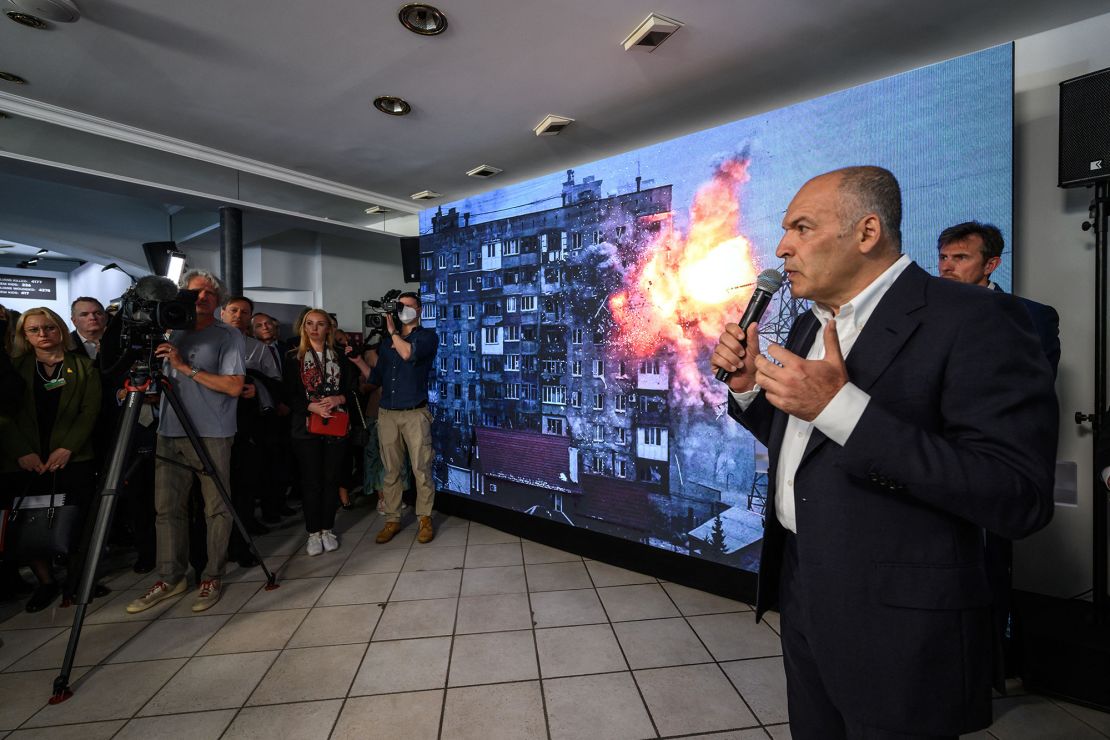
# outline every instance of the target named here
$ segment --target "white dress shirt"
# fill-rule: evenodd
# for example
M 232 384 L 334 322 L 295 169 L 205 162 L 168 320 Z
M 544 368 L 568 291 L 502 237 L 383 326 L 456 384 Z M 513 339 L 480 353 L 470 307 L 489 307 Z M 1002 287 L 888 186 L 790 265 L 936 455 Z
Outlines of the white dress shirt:
M 99 350 L 99 342 L 95 340 L 91 340 L 87 339 L 78 332 L 77 335 L 85 349 L 89 358 L 92 360 L 96 360 Z
M 815 427 L 832 441 L 842 446 L 846 443 L 871 398 L 849 380 L 811 423 L 789 415 L 787 424 L 776 467 L 776 479 L 775 513 L 780 523 L 789 531 L 797 533 L 794 477 Z M 851 300 L 843 305 L 835 316 L 839 342 L 843 357 L 847 357 L 875 308 L 894 282 L 911 263 L 907 255 L 902 255 L 899 259 Z M 833 312 L 814 303 L 811 309 L 820 324 L 806 360 L 821 360 L 825 355 L 823 330 L 828 321 L 834 317 Z M 743 410 L 749 406 L 760 390 L 758 386 L 751 391 L 731 394 Z

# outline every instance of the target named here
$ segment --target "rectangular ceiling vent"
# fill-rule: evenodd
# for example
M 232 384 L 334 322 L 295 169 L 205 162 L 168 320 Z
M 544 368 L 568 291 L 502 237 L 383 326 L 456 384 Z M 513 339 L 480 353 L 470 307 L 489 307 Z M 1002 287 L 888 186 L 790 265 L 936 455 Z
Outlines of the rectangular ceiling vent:
M 485 179 L 492 177 L 504 171 L 503 170 L 486 164 L 482 164 L 466 172 L 467 176 Z
M 414 200 L 432 200 L 441 197 L 442 194 L 431 190 L 424 190 L 413 194 L 409 197 Z
M 393 209 L 379 205 L 372 205 L 365 209 L 365 213 L 369 215 L 391 213 Z
M 626 51 L 637 50 L 651 52 L 657 48 L 683 25 L 681 22 L 658 14 L 652 13 L 621 43 Z
M 559 134 L 576 119 L 551 114 L 545 117 L 534 129 L 536 136 L 551 136 Z

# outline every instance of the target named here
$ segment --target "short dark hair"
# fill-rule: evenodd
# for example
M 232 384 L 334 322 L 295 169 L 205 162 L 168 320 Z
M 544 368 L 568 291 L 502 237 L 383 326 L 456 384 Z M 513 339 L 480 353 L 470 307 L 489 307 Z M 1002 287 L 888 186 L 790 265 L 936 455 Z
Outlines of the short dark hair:
M 398 297 L 398 301 L 401 298 L 411 298 L 415 300 L 418 307 L 422 307 L 422 302 L 419 296 L 416 292 L 409 291 L 401 293 Z
M 253 301 L 245 296 L 239 295 L 235 295 L 233 296 L 229 296 L 222 306 L 226 306 L 233 302 L 243 302 L 247 303 L 252 314 L 254 313 L 254 305 Z
M 901 250 L 902 203 L 899 182 L 889 170 L 876 166 L 854 166 L 835 170 L 841 177 L 838 188 L 841 199 L 841 218 L 846 228 L 871 213 L 878 216 L 882 230 L 892 245 Z
M 96 298 L 87 296 L 82 296 L 75 299 L 71 302 L 71 317 L 75 308 L 76 304 L 80 302 L 88 302 L 97 304 L 103 312 L 104 310 L 104 304 Z
M 938 250 L 951 243 L 966 240 L 969 236 L 978 235 L 982 241 L 981 251 L 984 261 L 997 257 L 1001 257 L 1004 249 L 1004 240 L 1000 229 L 992 224 L 975 221 L 969 221 L 946 228 L 939 234 L 937 246 Z

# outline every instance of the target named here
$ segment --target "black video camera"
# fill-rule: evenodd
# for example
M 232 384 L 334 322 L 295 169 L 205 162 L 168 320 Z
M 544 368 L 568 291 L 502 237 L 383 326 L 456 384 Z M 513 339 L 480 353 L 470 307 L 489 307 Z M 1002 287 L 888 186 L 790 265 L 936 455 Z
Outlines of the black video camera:
M 125 343 L 134 346 L 138 343 L 142 343 L 169 330 L 183 330 L 195 328 L 196 322 L 196 301 L 199 291 L 181 290 L 168 278 L 148 276 L 141 279 L 121 297 L 118 319 L 122 322 Z
M 389 291 L 379 300 L 368 300 L 369 311 L 365 318 L 365 327 L 371 329 L 384 332 L 386 328 L 385 316 L 393 316 L 395 328 L 400 326 L 399 313 L 404 306 L 398 301 L 402 291 L 394 289 Z

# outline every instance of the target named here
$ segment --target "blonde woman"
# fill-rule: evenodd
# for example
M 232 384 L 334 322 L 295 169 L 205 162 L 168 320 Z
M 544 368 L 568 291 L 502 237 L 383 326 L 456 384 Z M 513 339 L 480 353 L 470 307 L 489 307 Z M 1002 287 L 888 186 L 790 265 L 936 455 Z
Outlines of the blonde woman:
M 9 495 L 33 495 L 66 494 L 65 503 L 87 506 L 93 492 L 95 476 L 92 437 L 101 403 L 100 375 L 88 358 L 74 352 L 75 346 L 63 320 L 49 308 L 32 308 L 22 314 L 17 322 L 12 343 L 13 365 L 23 382 L 24 390 L 18 406 L 11 413 L 0 413 L 0 468 L 5 482 L 4 489 Z M 50 605 L 61 590 L 49 560 L 40 559 L 28 562 L 39 583 L 25 607 L 28 612 L 40 611 Z M 67 590 L 72 592 L 79 569 L 72 558 Z
M 332 418 L 338 412 L 346 412 L 350 400 L 357 402 L 354 392 L 357 370 L 335 346 L 333 322 L 323 309 L 309 309 L 301 323 L 299 345 L 284 359 L 283 378 L 290 408 L 292 447 L 298 464 L 307 537 L 306 552 L 312 556 L 338 549 L 339 541 L 333 530 L 336 512 L 339 502 L 338 491 L 347 445 L 347 438 L 311 434 L 308 429 L 310 417 Z

